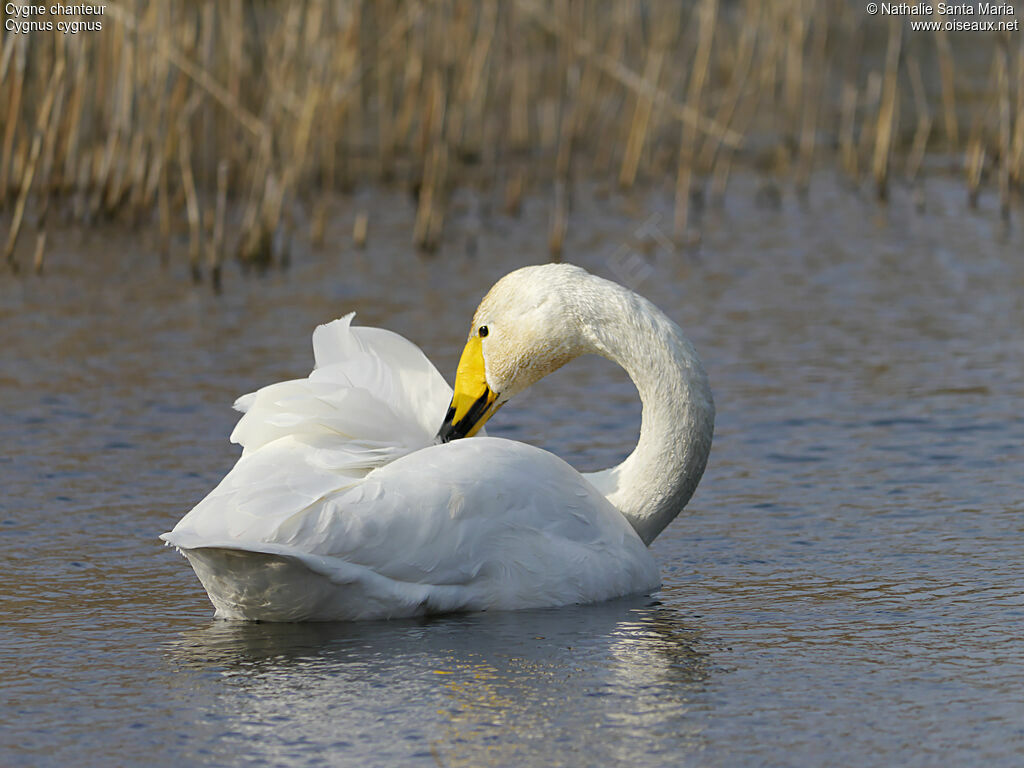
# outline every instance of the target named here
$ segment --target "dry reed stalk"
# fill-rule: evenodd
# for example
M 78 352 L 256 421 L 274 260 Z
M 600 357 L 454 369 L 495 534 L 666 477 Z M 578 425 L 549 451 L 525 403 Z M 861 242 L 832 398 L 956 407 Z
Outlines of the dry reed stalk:
M 423 174 L 413 235 L 413 242 L 419 249 L 430 252 L 437 248 L 443 221 L 442 199 L 447 169 L 447 149 L 444 143 L 444 130 L 447 100 L 441 73 L 436 70 L 431 73 L 429 105 L 424 121 L 424 133 L 431 147 Z
M 143 214 L 143 201 L 145 197 L 147 174 L 147 155 L 145 146 L 146 138 L 142 133 L 137 133 L 133 139 L 129 163 L 129 173 L 127 182 L 129 190 L 129 207 L 133 222 L 137 224 Z
M 1017 85 L 1016 113 L 1012 144 L 1010 152 L 1011 158 L 1009 163 L 1011 178 L 1014 184 L 1018 186 L 1024 184 L 1024 38 L 1019 45 L 1016 59 L 1017 63 L 1015 78 Z
M 394 132 L 394 104 L 392 58 L 384 48 L 377 44 L 376 49 L 376 88 L 378 97 L 377 114 L 378 135 L 377 140 L 377 150 L 380 176 L 387 181 L 394 175 L 394 153 L 395 149 Z M 384 12 L 384 3 L 380 3 L 375 7 L 378 14 Z
M 360 32 L 363 15 L 362 2 L 355 2 L 350 9 L 350 16 L 342 38 L 342 42 L 336 62 L 337 69 L 345 83 L 344 95 L 336 99 L 339 114 L 337 120 L 343 131 L 344 138 L 349 146 L 358 145 L 362 134 L 362 106 L 360 94 L 355 92 L 361 83 L 361 61 Z M 354 183 L 355 173 L 353 167 L 354 156 L 350 153 L 343 156 L 341 168 L 341 182 L 343 189 L 350 189 Z
M 72 198 L 72 211 L 74 218 L 80 221 L 84 221 L 86 210 L 86 196 L 89 179 L 89 164 L 86 157 L 83 154 L 79 159 L 75 173 L 74 190 Z
M 826 44 L 828 37 L 827 18 L 819 17 L 816 23 L 812 24 L 814 31 L 812 38 L 810 59 L 813 73 L 804 85 L 803 114 L 800 134 L 799 153 L 795 182 L 798 190 L 805 194 L 809 186 L 813 163 L 819 112 L 827 73 Z
M 418 108 L 417 102 L 408 95 L 417 93 L 421 90 L 424 70 L 423 50 L 421 45 L 413 44 L 411 40 L 405 59 L 405 68 L 401 92 L 408 97 L 402 99 L 402 104 L 395 121 L 394 131 L 396 136 L 406 136 L 411 132 Z M 420 8 L 419 3 L 412 7 Z
M 123 114 L 125 100 L 120 94 L 126 91 L 125 82 L 128 76 L 128 70 L 122 66 L 120 59 L 130 55 L 126 45 L 126 31 L 124 25 L 117 25 L 111 33 L 117 41 L 106 49 L 108 55 L 104 58 L 109 74 L 104 81 L 106 87 L 112 108 L 113 129 L 107 132 L 106 141 L 90 201 L 90 211 L 95 217 L 102 209 L 109 213 L 111 207 L 108 202 L 116 184 L 117 167 L 122 154 L 124 137 L 129 129 L 129 119 Z
M 652 48 L 662 51 L 663 61 L 656 84 L 659 89 L 668 93 L 681 93 L 685 75 L 683 68 L 671 65 L 677 56 L 691 51 L 692 46 L 682 22 L 685 5 L 680 3 L 657 3 L 651 7 L 650 23 L 646 28 L 646 34 L 639 37 L 636 61 L 642 72 L 646 65 L 647 54 Z M 678 134 L 677 118 L 653 102 L 641 156 L 639 176 L 651 174 L 662 176 L 664 169 L 671 166 L 675 159 L 674 146 L 670 145 Z M 624 97 L 632 99 L 636 96 L 613 81 L 610 86 L 623 93 Z M 716 115 L 711 116 L 713 111 L 709 103 L 708 110 L 709 118 L 728 128 Z M 713 61 L 709 66 L 709 72 L 712 77 L 719 68 Z M 722 38 L 731 37 L 731 32 L 725 31 Z M 585 28 L 581 19 L 578 25 L 581 30 Z M 639 30 L 644 32 L 644 25 L 640 25 Z
M 186 210 L 190 236 L 189 255 L 190 273 L 194 283 L 201 283 L 202 276 L 200 266 L 201 236 L 201 217 L 197 193 L 192 168 L 192 160 L 191 141 L 189 137 L 187 125 L 179 122 L 178 158 L 183 188 L 185 194 Z
M 868 166 L 875 146 L 878 127 L 877 112 L 881 107 L 883 75 L 876 71 L 870 71 L 863 90 L 863 100 L 861 104 L 861 109 L 866 115 L 875 114 L 876 120 L 865 119 L 862 123 L 857 149 L 858 157 L 858 163 L 863 166 Z
M 147 174 L 139 203 L 140 212 L 150 209 L 158 193 L 158 185 L 166 185 L 165 169 L 170 157 L 170 141 L 166 134 L 168 104 L 170 97 L 166 87 L 157 87 L 158 95 L 152 109 L 152 121 L 147 128 L 147 140 L 150 155 Z M 157 58 L 152 65 L 152 77 L 156 82 L 164 83 L 169 81 L 169 64 L 166 58 Z M 161 209 L 161 231 L 163 228 L 163 213 Z
M 30 153 L 31 143 L 31 131 L 29 131 L 29 135 L 21 137 L 17 142 L 12 156 L 11 165 L 11 176 L 15 183 L 12 191 L 16 193 L 19 188 L 17 184 L 18 180 L 24 178 Z
M 538 154 L 550 157 L 557 142 L 558 130 L 558 104 L 552 99 L 548 97 L 542 97 L 538 94 L 538 98 L 533 99 L 536 104 L 535 108 L 537 131 L 537 139 L 534 151 Z
M 60 193 L 61 189 L 53 170 L 56 162 L 55 155 L 59 132 L 63 121 L 65 104 L 68 90 L 66 80 L 68 60 L 66 36 L 60 36 L 54 43 L 54 68 L 60 73 L 57 79 L 56 95 L 44 137 L 39 172 L 42 178 L 39 187 L 41 194 L 41 211 L 38 216 L 37 229 L 43 229 L 51 198 Z
M 898 86 L 898 75 L 903 29 L 902 19 L 891 21 L 885 63 L 885 71 L 882 87 L 882 94 L 878 113 L 872 169 L 876 185 L 876 191 L 879 199 L 886 200 L 888 193 L 889 164 L 896 122 Z
M 220 84 L 208 73 L 188 59 L 185 55 L 169 42 L 169 35 L 161 34 L 157 36 L 159 44 L 155 52 L 165 58 L 216 101 L 247 130 L 256 143 L 262 142 L 269 134 L 269 129 L 263 122 L 233 98 L 231 93 Z M 128 30 L 137 30 L 138 22 L 135 16 L 120 6 L 106 3 L 104 11 Z M 99 82 L 105 81 L 100 77 Z
M 770 132 L 776 139 L 772 152 L 772 157 L 761 159 L 765 169 L 780 176 L 787 175 L 790 161 L 790 129 L 787 123 L 786 88 L 790 42 L 792 38 L 791 25 L 789 18 L 793 5 L 791 1 L 772 4 L 766 18 L 770 45 L 768 49 L 763 74 L 763 85 L 772 95 L 773 103 L 782 102 L 782 107 L 771 110 L 768 121 L 764 123 L 764 129 Z
M 56 147 L 58 131 L 62 121 L 64 106 L 67 90 L 64 80 L 67 65 L 66 46 L 66 38 L 62 35 L 55 43 L 55 50 L 56 64 L 62 72 L 60 83 L 56 95 L 51 117 L 44 138 L 40 168 L 39 172 L 45 186 L 42 203 L 45 210 L 52 196 L 59 191 L 59 185 L 55 184 L 53 169 L 55 162 L 54 154 Z
M 82 116 L 85 99 L 86 81 L 86 67 L 83 61 L 85 54 L 85 45 L 80 39 L 72 42 L 74 55 L 70 57 L 74 73 L 73 82 L 70 86 L 70 99 L 66 122 L 68 127 L 63 136 L 59 152 L 63 157 L 63 178 L 66 184 L 77 185 L 78 173 L 77 159 L 80 153 L 79 142 L 81 129 L 84 122 Z
M 526 179 L 526 173 L 524 168 L 520 165 L 516 165 L 506 182 L 504 193 L 504 210 L 506 214 L 513 216 L 518 216 L 521 210 L 522 197 L 525 191 Z
M 603 127 L 595 138 L 596 149 L 593 170 L 602 176 L 612 172 L 613 160 L 621 137 L 615 115 L 622 112 L 626 101 L 625 94 L 619 94 L 616 82 L 607 71 L 607 66 L 602 67 L 595 56 L 582 59 L 597 71 L 594 103 L 591 109 L 591 115 L 596 124 Z M 618 62 L 627 56 L 627 37 L 631 25 L 630 14 L 633 3 L 614 3 L 610 27 L 606 41 L 601 42 L 601 27 L 596 20 L 574 37 L 573 47 L 576 47 L 575 37 L 585 40 L 596 40 L 595 46 L 604 50 L 607 60 Z
M 563 104 L 555 166 L 554 198 L 549 229 L 549 253 L 553 261 L 560 261 L 568 228 L 570 176 L 573 139 L 575 131 L 576 100 L 573 95 L 578 91 L 578 78 L 574 78 L 571 73 L 567 72 L 567 98 Z
M 965 169 L 968 187 L 968 203 L 973 208 L 977 207 L 980 195 L 980 186 L 984 176 L 985 164 L 988 158 L 988 149 L 986 141 L 986 131 L 994 114 L 998 120 L 998 100 L 994 103 L 982 104 L 972 118 L 965 157 Z M 992 60 L 989 74 L 988 85 L 998 88 L 1000 69 L 1000 62 L 997 50 Z M 994 150 L 998 152 L 998 145 Z
M 839 141 L 841 165 L 844 171 L 855 181 L 859 176 L 858 154 L 856 140 L 856 118 L 858 98 L 857 75 L 860 61 L 863 38 L 862 25 L 854 23 L 848 31 L 852 36 L 848 54 L 842 87 Z
M 271 147 L 268 140 L 261 146 L 250 166 L 249 187 L 241 223 L 241 235 L 238 242 L 238 258 L 245 267 L 257 262 L 266 262 L 269 251 L 269 245 L 260 225 L 259 216 L 263 192 L 265 188 L 266 175 L 270 172 L 271 156 Z
M 549 252 L 552 262 L 560 262 L 568 226 L 568 183 L 563 179 L 557 178 L 553 186 L 553 202 L 550 219 L 548 245 Z
M 781 35 L 778 28 L 779 24 L 778 14 L 774 6 L 766 5 L 760 21 L 762 45 L 762 54 L 758 62 L 758 84 L 759 90 L 766 93 L 773 103 L 778 99 L 778 73 L 781 41 Z
M 530 59 L 523 51 L 523 31 L 514 38 L 513 63 L 511 97 L 508 130 L 510 149 L 521 152 L 527 148 L 530 138 L 529 106 L 530 102 L 529 86 L 530 80 Z
M 161 263 L 166 266 L 169 260 L 170 252 L 171 221 L 170 198 L 168 182 L 167 166 L 164 162 L 159 165 L 158 178 L 157 207 L 158 211 L 158 224 L 160 236 L 160 247 Z
M 368 234 L 368 212 L 364 210 L 360 210 L 355 217 L 353 225 L 353 243 L 355 248 L 362 251 L 366 246 Z
M 619 185 L 624 188 L 630 188 L 635 180 L 644 143 L 646 139 L 654 101 L 649 91 L 637 93 L 634 113 L 619 175 Z M 665 52 L 662 48 L 652 46 L 649 51 L 643 77 L 652 92 L 657 89 Z
M 908 60 L 908 67 L 918 118 L 918 122 L 907 163 L 907 175 L 911 182 L 915 181 L 924 158 L 933 120 L 928 104 L 919 62 L 915 56 Z
M 43 230 L 37 233 L 36 242 L 33 258 L 33 270 L 36 275 L 42 275 L 44 268 L 44 251 L 47 238 L 47 232 Z
M 682 125 L 676 187 L 674 223 L 674 235 L 677 243 L 683 243 L 689 227 L 689 204 L 691 181 L 695 153 L 694 149 L 697 133 L 695 124 L 683 121 Z M 698 45 L 690 78 L 687 102 L 691 112 L 699 114 L 714 32 L 714 24 L 717 11 L 717 0 L 703 0 L 697 11 L 700 17 L 698 36 Z
M 34 181 L 37 163 L 42 149 L 43 140 L 49 124 L 51 111 L 59 83 L 63 75 L 64 61 L 58 60 L 55 65 L 49 81 L 39 113 L 28 160 L 25 167 L 4 254 L 9 269 L 14 272 L 19 271 L 15 256 L 15 248 L 22 224 L 26 203 Z
M 5 82 L 13 56 L 15 47 L 13 38 L 9 38 L 6 36 L 0 36 L 0 84 Z
M 572 49 L 575 55 L 591 60 L 608 75 L 634 92 L 648 93 L 657 106 L 662 107 L 684 123 L 692 125 L 696 130 L 709 135 L 720 134 L 723 142 L 735 148 L 742 146 L 743 137 L 725 128 L 709 118 L 694 110 L 692 106 L 680 104 L 668 94 L 659 89 L 651 89 L 641 76 L 618 61 L 595 51 L 592 43 L 576 36 L 573 40 Z M 567 36 L 571 33 L 549 20 L 538 5 L 532 0 L 517 0 L 517 6 L 526 10 L 540 27 L 553 36 Z
M 763 3 L 758 0 L 747 0 L 742 13 L 744 20 L 732 75 L 718 111 L 714 118 L 715 122 L 733 130 L 733 122 L 738 106 L 747 87 L 757 41 Z M 711 135 L 703 144 L 697 165 L 703 172 L 711 172 L 722 145 L 719 135 Z M 739 131 L 739 135 L 745 135 L 744 131 Z
M 786 43 L 784 49 L 785 53 L 783 87 L 783 98 L 786 114 L 786 125 L 791 126 L 794 133 L 801 122 L 801 104 L 807 101 L 805 79 L 805 58 L 804 53 L 806 37 L 811 15 L 804 0 L 793 0 L 787 6 L 779 3 L 780 21 Z M 792 144 L 796 145 L 797 141 L 793 139 Z
M 453 66 L 456 55 L 463 56 L 468 49 L 471 36 L 471 9 L 462 2 L 448 2 L 437 8 L 439 12 L 430 25 L 432 38 L 440 47 L 436 54 L 436 65 L 444 74 L 446 83 L 450 88 L 444 134 L 446 145 L 458 149 L 463 129 L 463 104 L 460 98 L 460 80 L 457 69 Z
M 327 203 L 322 197 L 314 203 L 310 227 L 310 243 L 315 248 L 319 248 L 323 247 L 326 226 L 327 214 Z
M 5 112 L 7 116 L 0 162 L 0 207 L 5 204 L 11 177 L 13 148 L 24 86 L 27 55 L 28 35 L 21 35 L 13 42 L 9 43 L 9 47 L 5 53 L 13 51 L 14 61 L 14 75 L 11 81 L 11 92 Z
M 965 168 L 967 176 L 968 200 L 970 207 L 976 208 L 978 204 L 982 174 L 986 155 L 983 143 L 977 135 L 972 135 L 969 139 L 965 159 Z
M 733 161 L 736 151 L 725 145 L 717 153 L 714 164 L 711 170 L 712 178 L 711 198 L 719 203 L 723 201 L 731 171 Z M 756 115 L 764 92 L 760 89 L 755 89 L 738 106 L 734 123 L 739 131 L 745 135 Z
M 331 98 L 338 110 L 334 125 L 340 125 L 353 120 L 349 104 L 361 105 L 361 92 L 356 89 L 361 88 L 363 80 L 369 69 L 369 63 L 360 60 L 359 41 L 360 35 L 359 22 L 361 12 L 358 6 L 345 30 L 342 45 L 337 48 L 328 81 L 341 80 L 341 85 L 331 88 Z M 385 53 L 399 51 L 399 44 L 414 27 L 423 15 L 424 7 L 421 2 L 410 2 L 399 21 L 389 24 L 387 32 L 378 44 Z M 422 80 L 423 58 L 421 47 L 413 45 L 411 49 L 402 49 L 401 53 L 406 62 L 406 93 L 417 93 Z M 395 121 L 395 136 L 405 136 L 409 131 L 419 107 L 414 100 L 408 98 Z M 343 165 L 343 186 L 348 186 L 344 175 L 348 173 L 348 165 Z M 360 125 L 355 123 L 357 137 L 360 132 Z M 335 167 L 332 156 L 332 176 Z M 443 40 L 436 44 L 442 48 Z
M 285 205 L 282 210 L 281 220 L 273 241 L 274 249 L 274 256 L 280 269 L 284 270 L 290 267 L 295 230 L 293 205 Z
M 315 117 L 320 105 L 321 92 L 316 88 L 310 88 L 303 102 L 298 124 L 294 132 L 294 140 L 290 159 L 283 175 L 282 190 L 282 198 L 287 197 L 291 191 L 296 187 L 302 171 L 306 164 L 312 130 Z
M 763 95 L 771 98 L 772 93 L 764 87 L 764 83 L 755 81 L 738 93 L 734 117 L 730 116 L 728 122 L 730 126 L 735 125 L 735 130 L 741 135 L 747 135 L 759 110 Z M 718 142 L 715 147 L 714 161 L 710 171 L 712 175 L 711 198 L 719 204 L 723 201 L 730 176 L 732 165 L 736 152 L 733 148 Z M 756 20 L 759 25 L 763 19 L 763 13 L 748 17 Z M 752 3 L 759 0 L 751 0 Z
M 203 187 L 208 188 L 215 182 L 216 174 L 219 170 L 219 163 L 216 153 L 216 131 L 212 112 L 205 100 L 198 118 L 199 134 L 201 140 L 197 160 Z M 199 13 L 198 50 L 203 70 L 208 73 L 214 71 L 214 41 L 218 31 L 216 10 L 213 0 L 203 0 Z M 224 92 L 231 95 L 226 87 Z
M 443 227 L 444 215 L 444 207 L 443 192 L 448 171 L 448 151 L 446 145 L 438 143 L 432 151 L 427 165 L 428 171 L 424 177 L 424 184 L 420 197 L 420 207 L 417 214 L 416 225 L 414 229 L 414 242 L 420 250 L 430 253 L 438 248 Z
M 229 175 L 229 166 L 227 161 L 223 159 L 218 163 L 217 176 L 217 194 L 213 233 L 208 254 L 208 264 L 210 271 L 213 291 L 217 294 L 221 293 L 222 287 L 222 268 L 223 250 L 227 196 Z
M 1011 129 L 1008 33 L 1000 33 L 997 38 L 997 47 L 995 53 L 997 73 L 997 87 L 999 103 L 999 159 L 998 174 L 1000 198 L 1000 211 L 1004 220 L 1010 217 L 1010 133 Z
M 284 266 L 281 256 L 286 254 L 287 239 L 285 238 L 286 230 L 281 228 L 286 192 L 285 184 L 274 170 L 267 175 L 264 189 L 262 207 L 259 219 L 261 249 L 257 251 L 256 265 L 264 270 L 274 264 L 274 255 L 278 256 L 277 263 Z
M 477 158 L 483 154 L 484 139 L 483 135 L 486 103 L 488 92 L 488 80 L 486 76 L 489 71 L 497 28 L 498 16 L 497 3 L 491 0 L 480 5 L 477 35 L 471 50 L 462 84 L 460 96 L 462 101 L 466 106 L 463 118 L 463 128 L 458 140 L 463 156 Z
M 576 126 L 577 134 L 574 138 L 578 140 L 583 137 L 583 128 L 595 121 L 598 112 L 599 88 L 603 76 L 600 69 L 589 59 L 585 59 L 582 64 L 577 101 L 577 117 Z M 579 35 L 592 38 L 595 34 L 587 30 L 587 26 L 596 26 L 592 16 L 585 16 L 579 23 L 580 29 Z
M 944 29 L 936 27 L 936 45 L 939 59 L 944 122 L 944 127 L 948 145 L 950 149 L 955 149 L 959 142 L 958 122 L 956 115 L 955 88 L 954 74 L 955 70 L 948 34 Z
M 227 36 L 227 83 L 226 88 L 228 97 L 231 103 L 236 104 L 240 103 L 241 95 L 241 84 L 243 76 L 243 44 L 245 40 L 244 35 L 236 33 Z M 244 30 L 243 0 L 229 0 L 226 15 L 226 28 L 233 30 Z

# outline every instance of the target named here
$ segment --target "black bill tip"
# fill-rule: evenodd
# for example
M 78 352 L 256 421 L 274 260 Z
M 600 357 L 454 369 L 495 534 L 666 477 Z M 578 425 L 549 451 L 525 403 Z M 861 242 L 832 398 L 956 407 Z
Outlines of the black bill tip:
M 455 408 L 454 404 L 449 407 L 446 417 L 437 434 L 435 442 L 440 443 L 445 443 L 466 437 L 485 416 L 495 398 L 489 391 L 485 391 L 483 395 L 476 399 L 465 414 L 460 420 L 455 421 Z
M 465 430 L 457 430 L 453 422 L 455 411 L 454 405 L 448 409 L 445 419 L 438 432 L 435 439 L 435 444 L 446 443 L 454 439 L 458 439 L 465 436 Z

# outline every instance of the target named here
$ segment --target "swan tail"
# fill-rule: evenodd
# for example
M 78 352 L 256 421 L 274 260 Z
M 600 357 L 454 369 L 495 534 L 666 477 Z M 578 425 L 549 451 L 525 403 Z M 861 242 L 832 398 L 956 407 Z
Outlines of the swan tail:
M 366 567 L 335 558 L 311 555 L 265 544 L 259 549 L 241 549 L 231 542 L 207 543 L 191 548 L 185 545 L 186 538 L 164 533 L 164 540 L 175 546 L 190 562 L 215 608 L 217 617 L 225 619 L 278 622 L 389 619 L 473 609 L 473 590 L 463 585 L 435 585 L 404 582 L 388 578 Z

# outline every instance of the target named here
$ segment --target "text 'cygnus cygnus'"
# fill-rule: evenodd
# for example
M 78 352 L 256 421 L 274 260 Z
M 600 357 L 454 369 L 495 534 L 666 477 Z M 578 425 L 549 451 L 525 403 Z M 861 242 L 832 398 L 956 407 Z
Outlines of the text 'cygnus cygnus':
M 703 473 L 712 440 L 714 407 L 705 372 L 690 342 L 662 312 L 637 294 L 571 265 L 551 264 L 520 269 L 502 278 L 479 304 L 457 372 L 454 392 L 417 347 L 391 331 L 351 326 L 352 314 L 316 329 L 313 340 L 316 367 L 308 378 L 271 385 L 236 401 L 243 415 L 230 438 L 244 447 L 241 458 L 219 485 L 162 538 L 185 553 L 222 618 L 280 621 L 388 618 L 440 612 L 542 607 L 591 602 L 659 588 L 658 569 L 647 546 L 686 505 Z M 600 354 L 624 367 L 636 385 L 643 404 L 640 438 L 635 450 L 619 466 L 583 476 L 552 453 L 515 441 L 473 435 L 502 404 L 547 374 L 581 354 Z

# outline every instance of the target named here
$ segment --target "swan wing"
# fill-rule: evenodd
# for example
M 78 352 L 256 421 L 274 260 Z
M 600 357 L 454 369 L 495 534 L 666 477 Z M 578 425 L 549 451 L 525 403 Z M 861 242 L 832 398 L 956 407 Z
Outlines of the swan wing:
M 315 463 L 322 466 L 373 468 L 431 443 L 453 391 L 417 346 L 386 329 L 351 327 L 352 313 L 340 319 L 317 328 L 312 336 L 316 366 L 307 378 L 272 384 L 238 399 L 234 406 L 244 414 L 230 436 L 232 441 L 243 446 L 244 458 L 285 437 L 316 447 Z
M 334 592 L 298 618 L 358 618 L 409 615 L 429 611 L 508 609 L 589 602 L 657 588 L 660 580 L 652 557 L 626 520 L 578 473 L 556 456 L 525 444 L 493 438 L 474 438 L 418 450 L 352 481 L 339 483 L 336 470 L 304 471 L 301 489 L 292 484 L 286 505 L 279 499 L 294 474 L 287 462 L 310 466 L 308 445 L 295 441 L 278 441 L 264 468 L 243 458 L 223 483 L 164 539 L 186 551 L 195 566 L 199 551 L 231 550 L 282 557 L 335 584 Z M 203 581 L 222 614 L 261 619 L 267 600 L 248 574 L 245 584 Z M 311 589 L 303 579 L 303 594 Z M 353 601 L 343 599 L 347 589 Z M 280 593 L 280 578 L 273 586 Z
M 177 524 L 168 541 L 189 531 L 193 542 L 212 537 L 221 540 L 237 537 L 243 541 L 261 540 L 268 519 L 302 516 L 313 504 L 358 482 L 373 470 L 430 444 L 453 391 L 417 346 L 398 335 L 381 329 L 352 327 L 353 313 L 317 328 L 313 335 L 315 368 L 307 378 L 273 384 L 237 399 L 235 407 L 244 413 L 230 438 L 243 447 L 242 456 L 224 479 Z

